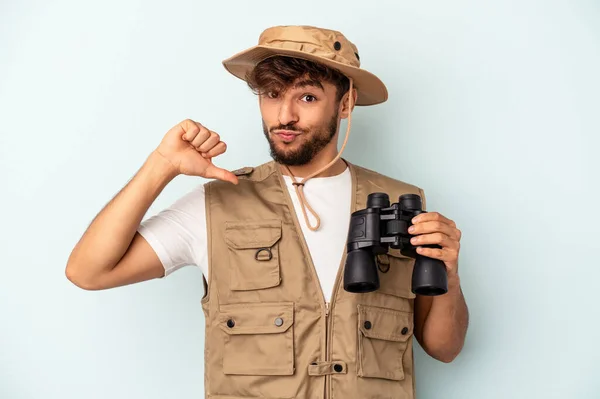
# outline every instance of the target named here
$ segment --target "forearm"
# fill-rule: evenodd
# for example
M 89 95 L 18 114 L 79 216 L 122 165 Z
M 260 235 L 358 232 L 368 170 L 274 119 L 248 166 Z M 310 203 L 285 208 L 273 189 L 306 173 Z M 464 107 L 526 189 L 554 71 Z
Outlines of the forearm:
M 172 165 L 158 153 L 153 152 L 136 174 L 127 184 L 97 215 L 87 229 L 73 250 L 69 258 L 66 272 L 70 279 L 76 279 L 80 281 L 89 281 L 102 274 L 112 270 L 126 252 L 143 217 L 151 205 L 169 182 L 174 178 L 176 174 Z
M 425 350 L 432 356 L 441 361 L 448 362 L 452 361 L 460 352 L 463 346 L 468 326 L 468 309 L 460 285 L 460 278 L 456 275 L 448 278 L 448 292 L 443 295 L 433 297 L 431 307 L 428 315 L 423 327 L 423 345 Z

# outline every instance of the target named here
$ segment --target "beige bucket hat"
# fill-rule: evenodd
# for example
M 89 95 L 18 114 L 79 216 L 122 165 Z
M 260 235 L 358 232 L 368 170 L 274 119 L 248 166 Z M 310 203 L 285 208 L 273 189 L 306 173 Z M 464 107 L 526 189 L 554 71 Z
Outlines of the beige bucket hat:
M 263 31 L 259 38 L 257 45 L 238 53 L 223 61 L 224 66 L 231 74 L 245 81 L 246 74 L 252 70 L 259 62 L 270 57 L 278 55 L 304 59 L 322 64 L 335 69 L 352 79 L 357 93 L 357 99 L 355 105 L 375 105 L 386 101 L 388 97 L 387 88 L 379 78 L 367 70 L 360 68 L 361 63 L 359 53 L 356 45 L 349 41 L 341 32 L 310 26 L 300 25 L 302 26 L 279 26 L 271 27 Z

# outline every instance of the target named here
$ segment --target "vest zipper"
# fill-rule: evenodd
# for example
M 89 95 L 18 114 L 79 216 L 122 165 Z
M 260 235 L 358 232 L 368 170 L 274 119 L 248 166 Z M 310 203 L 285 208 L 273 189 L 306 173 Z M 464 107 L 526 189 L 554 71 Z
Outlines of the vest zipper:
M 329 361 L 329 345 L 330 347 L 329 338 L 329 320 L 330 302 L 326 301 L 325 304 L 325 357 L 325 361 Z M 324 394 L 323 398 L 328 399 L 328 395 L 329 385 L 330 382 L 327 375 L 325 377 L 324 390 Z
M 326 300 L 325 295 L 318 281 L 320 281 L 304 236 L 294 208 L 293 202 L 281 173 L 278 168 L 279 181 L 294 225 L 294 228 L 298 233 L 303 251 L 308 258 L 309 268 L 316 283 L 316 288 L 320 295 L 324 305 L 325 319 L 325 361 L 330 361 L 331 343 L 330 344 L 331 336 L 330 319 L 329 315 L 332 304 Z M 351 212 L 355 211 L 357 207 L 356 200 L 356 175 L 349 163 L 348 166 L 352 174 L 351 201 Z M 337 274 L 332 294 L 332 298 L 334 301 L 340 282 L 341 276 L 342 264 L 339 264 Z M 324 394 L 324 399 L 329 399 L 328 391 L 330 390 L 331 376 L 328 374 L 325 375 Z M 343 250 L 345 251 L 345 245 Z
M 339 265 L 332 293 L 332 298 L 334 301 L 334 303 L 326 302 L 326 316 L 325 320 L 326 328 L 326 345 L 325 349 L 326 361 L 331 361 L 331 357 L 332 333 L 332 327 L 333 321 L 329 316 L 331 310 L 335 304 L 335 297 L 339 288 L 339 286 L 342 274 L 343 264 Z M 325 390 L 325 394 L 324 398 L 329 399 L 330 397 L 329 393 L 331 390 L 331 375 L 327 373 L 326 377 Z
M 340 264 L 339 264 L 332 292 L 331 303 L 326 303 L 326 315 L 329 315 L 336 304 L 336 298 L 342 279 L 342 272 L 346 258 L 346 248 L 344 245 L 344 250 Z M 331 361 L 332 349 L 331 351 L 333 337 L 332 332 L 333 320 L 330 316 L 325 318 L 326 324 L 326 361 Z M 351 213 L 357 210 L 358 206 L 357 199 L 357 178 L 352 166 L 348 163 L 347 163 L 351 173 L 351 207 L 350 211 Z M 331 385 L 331 374 L 326 374 L 326 382 L 325 399 L 330 399 Z

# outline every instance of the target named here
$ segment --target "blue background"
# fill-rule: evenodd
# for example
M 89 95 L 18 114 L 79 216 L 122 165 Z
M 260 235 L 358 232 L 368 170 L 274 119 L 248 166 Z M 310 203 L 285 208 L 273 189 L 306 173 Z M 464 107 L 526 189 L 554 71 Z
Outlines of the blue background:
M 388 103 L 355 110 L 349 144 L 343 155 L 355 163 L 425 188 L 429 207 L 454 219 L 463 232 L 460 269 L 472 321 L 463 353 L 451 364 L 442 364 L 430 358 L 416 345 L 417 390 L 419 399 L 600 398 L 597 291 L 600 280 L 599 210 L 600 56 L 600 4 L 596 1 L 303 1 L 206 2 L 192 1 L 4 1 L 0 3 L 0 148 L 1 208 L 0 237 L 2 273 L 0 279 L 0 397 L 9 399 L 126 398 L 203 398 L 203 317 L 199 302 L 203 293 L 200 269 L 188 266 L 166 279 L 100 292 L 84 292 L 68 282 L 63 273 L 69 253 L 93 217 L 133 175 L 170 127 L 185 118 L 194 118 L 220 134 L 230 147 L 217 164 L 230 169 L 269 161 L 256 100 L 241 80 L 227 74 L 220 61 L 256 42 L 261 31 L 272 24 L 309 24 L 340 30 L 359 46 L 363 66 L 381 77 L 391 93 Z M 199 178 L 179 177 L 166 188 L 147 214 L 154 214 L 203 181 Z

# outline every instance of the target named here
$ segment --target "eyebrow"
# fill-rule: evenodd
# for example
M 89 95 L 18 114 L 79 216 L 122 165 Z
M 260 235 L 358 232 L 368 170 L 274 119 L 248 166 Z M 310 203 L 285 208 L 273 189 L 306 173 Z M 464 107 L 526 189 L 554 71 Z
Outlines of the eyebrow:
M 324 89 L 322 85 L 319 81 L 307 79 L 306 80 L 302 80 L 297 83 L 293 86 L 293 88 L 297 88 L 314 87 L 319 88 L 324 91 Z

